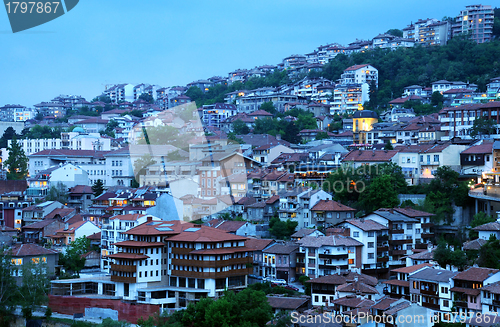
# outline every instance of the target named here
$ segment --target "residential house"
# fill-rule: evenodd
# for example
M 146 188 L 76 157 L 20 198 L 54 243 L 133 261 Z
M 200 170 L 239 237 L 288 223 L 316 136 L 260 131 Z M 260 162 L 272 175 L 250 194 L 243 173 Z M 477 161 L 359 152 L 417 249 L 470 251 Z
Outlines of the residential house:
M 320 236 L 325 236 L 325 234 L 318 230 L 313 228 L 301 228 L 293 234 L 291 236 L 291 240 L 294 241 L 298 241 L 307 236 L 317 237 Z
M 388 227 L 373 220 L 361 218 L 363 219 L 348 219 L 342 222 L 340 225 L 348 230 L 350 236 L 359 241 L 364 245 L 361 249 L 361 272 L 365 274 L 376 276 L 379 278 L 388 276 L 389 247 L 388 238 L 389 240 Z
M 88 236 L 100 232 L 100 228 L 90 221 L 79 221 L 73 224 L 65 223 L 64 227 L 57 230 L 55 232 L 53 235 L 47 235 L 53 245 L 58 246 L 66 246 L 78 238 Z
M 482 173 L 488 173 L 493 171 L 493 146 L 494 142 L 492 140 L 491 142 L 484 140 L 482 143 L 474 145 L 460 153 L 460 163 L 462 168 L 460 172 L 464 175 L 482 176 Z
M 67 164 L 54 166 L 44 170 L 38 171 L 36 175 L 28 178 L 29 187 L 26 195 L 38 198 L 45 197 L 52 186 L 58 188 L 61 184 L 65 188 L 64 191 L 77 185 L 87 185 L 89 182 L 88 173 L 84 170 L 70 163 L 65 163 Z
M 453 306 L 452 292 L 450 291 L 454 285 L 453 277 L 455 277 L 458 273 L 447 270 L 428 267 L 413 273 L 409 277 L 410 293 L 412 302 L 417 302 L 418 304 L 438 312 L 450 312 Z
M 327 227 L 336 225 L 346 220 L 353 218 L 356 212 L 356 209 L 354 209 L 335 201 L 327 199 L 318 201 L 311 209 L 312 223 L 317 227 Z
M 293 242 L 278 242 L 274 243 L 262 250 L 264 257 L 263 261 L 262 274 L 263 277 L 269 277 L 272 279 L 283 279 L 289 283 L 296 279 L 296 267 L 297 261 L 296 257 L 299 247 L 299 245 Z
M 301 313 L 310 308 L 310 299 L 307 297 L 292 297 L 272 296 L 268 295 L 267 298 L 268 302 L 271 307 L 274 314 L 281 312 L 297 312 Z
M 77 185 L 69 189 L 68 195 L 67 206 L 73 208 L 77 208 L 83 211 L 87 211 L 92 204 L 92 200 L 94 199 L 94 193 L 92 190 L 91 186 L 87 185 Z
M 359 270 L 361 267 L 361 250 L 364 244 L 352 238 L 340 235 L 332 235 L 330 236 L 307 236 L 302 238 L 297 242 L 300 246 L 297 256 L 297 274 L 309 276 L 311 278 L 316 278 L 320 276 L 328 275 L 338 270 L 344 271 L 351 270 Z
M 22 220 L 16 218 L 16 224 L 15 228 L 20 228 L 25 225 L 35 222 L 43 220 L 50 212 L 57 208 L 61 208 L 66 207 L 62 203 L 55 201 L 46 201 L 41 203 L 32 205 L 28 207 L 22 209 Z M 17 221 L 17 220 L 19 220 L 19 225 Z
M 26 267 L 30 264 L 37 265 L 42 265 L 42 273 L 46 275 L 50 278 L 55 275 L 55 269 L 58 264 L 59 252 L 54 250 L 45 248 L 35 244 L 16 244 L 7 252 L 10 254 L 13 267 L 11 274 L 19 287 L 22 283 L 22 269 Z
M 396 279 L 390 279 L 383 282 L 386 286 L 384 288 L 383 293 L 393 298 L 403 298 L 410 301 L 410 290 L 409 279 L 410 275 L 428 267 L 434 266 L 428 263 L 422 263 L 424 264 L 413 265 L 395 269 L 393 268 L 391 272 L 396 275 Z
M 454 286 L 449 290 L 452 292 L 453 300 L 453 304 L 459 314 L 482 313 L 482 305 L 481 288 L 494 283 L 500 281 L 500 272 L 496 269 L 477 267 L 472 267 L 453 276 Z
M 499 240 L 500 240 L 500 219 L 497 219 L 497 221 L 488 223 L 478 226 L 472 229 L 478 232 L 478 238 L 484 240 L 488 241 L 492 236 Z
M 261 164 L 266 166 L 270 164 L 274 160 L 283 153 L 294 153 L 294 150 L 284 145 L 279 144 L 275 145 L 267 144 L 269 145 L 263 145 L 253 149 L 253 157 L 256 161 L 261 163 Z
M 275 240 L 269 239 L 264 239 L 248 238 L 245 242 L 245 246 L 253 252 L 253 275 L 258 276 L 264 276 L 264 262 L 265 258 L 263 252 L 264 249 L 275 243 Z

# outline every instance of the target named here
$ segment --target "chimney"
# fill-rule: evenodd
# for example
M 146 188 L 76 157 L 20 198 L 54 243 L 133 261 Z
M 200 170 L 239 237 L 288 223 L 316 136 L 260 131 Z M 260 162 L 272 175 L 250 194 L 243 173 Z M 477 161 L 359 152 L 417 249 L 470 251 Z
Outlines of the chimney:
M 151 222 L 152 220 L 152 216 L 147 216 L 147 222 Z

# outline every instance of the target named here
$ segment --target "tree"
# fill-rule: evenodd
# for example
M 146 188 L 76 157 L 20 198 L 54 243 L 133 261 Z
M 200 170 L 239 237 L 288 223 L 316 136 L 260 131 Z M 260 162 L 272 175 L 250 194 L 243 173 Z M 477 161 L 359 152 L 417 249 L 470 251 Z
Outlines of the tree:
M 387 140 L 387 141 L 384 147 L 384 150 L 394 150 L 394 146 L 393 148 L 391 141 L 390 143 L 390 140 Z
M 103 180 L 99 179 L 95 181 L 95 183 L 91 186 L 92 190 L 95 197 L 97 197 L 103 193 L 105 189 Z
M 403 37 L 403 31 L 399 29 L 390 29 L 385 33 L 388 34 L 398 37 Z
M 66 185 L 61 182 L 59 182 L 55 185 L 51 186 L 45 198 L 46 201 L 57 201 L 63 204 L 67 203 L 68 195 L 68 190 L 66 186 Z
M 11 261 L 11 257 L 5 246 L 0 249 L 0 327 L 8 327 L 13 319 L 13 315 L 15 302 L 14 297 L 17 291 L 16 283 L 11 273 L 14 268 Z
M 275 216 L 270 219 L 269 224 L 269 232 L 277 238 L 280 239 L 289 239 L 292 234 L 294 233 L 296 228 L 298 224 L 298 222 L 290 221 L 292 220 L 288 219 L 285 221 L 280 220 L 279 217 Z
M 442 106 L 444 98 L 444 96 L 438 91 L 436 91 L 432 93 L 431 98 L 431 104 L 434 106 Z
M 433 252 L 433 258 L 442 268 L 446 268 L 448 264 L 456 267 L 460 270 L 466 269 L 468 262 L 465 252 L 461 250 L 457 249 L 453 250 L 443 241 L 441 241 Z
M 90 251 L 90 241 L 87 237 L 83 236 L 76 239 L 68 245 L 65 253 L 61 253 L 59 259 L 59 264 L 65 267 L 65 271 L 73 272 L 77 274 L 84 268 L 86 259 L 82 256 Z
M 381 175 L 376 177 L 373 181 L 367 188 L 363 195 L 363 199 L 362 201 L 366 212 L 371 212 L 376 210 L 380 208 L 393 208 L 399 204 L 398 194 L 394 186 L 390 175 Z
M 155 101 L 153 97 L 153 96 L 148 93 L 142 93 L 139 97 L 140 100 L 143 100 L 151 104 L 153 104 Z
M 270 102 L 265 102 L 261 105 L 259 109 L 262 110 L 266 111 L 274 115 L 278 114 L 277 113 L 277 111 L 272 101 L 268 101 Z
M 315 139 L 318 140 L 328 139 L 329 137 L 327 132 L 320 132 L 316 135 Z
M 33 311 L 37 310 L 48 301 L 48 294 L 50 287 L 50 281 L 46 273 L 48 267 L 43 263 L 37 263 L 29 262 L 24 264 L 22 270 L 22 284 L 17 293 L 19 300 L 19 302 L 22 307 L 23 316 L 27 319 L 31 319 Z
M 296 144 L 300 144 L 302 140 L 301 136 L 299 135 L 300 131 L 299 127 L 293 122 L 289 122 L 286 126 L 284 130 L 284 133 L 282 133 L 282 139 L 291 143 Z
M 477 264 L 481 267 L 491 268 L 496 269 L 500 269 L 500 241 L 492 235 L 488 241 L 480 248 L 479 253 Z
M 39 121 L 43 120 L 44 117 L 42 113 L 40 112 L 38 112 L 34 117 L 35 120 Z
M 488 215 L 484 212 L 479 212 L 473 216 L 473 220 L 471 221 L 470 226 L 471 230 L 469 232 L 469 236 L 472 240 L 478 237 L 478 232 L 472 229 L 478 226 L 486 224 L 491 222 L 495 222 L 497 220 L 496 219 L 489 215 Z
M 5 162 L 5 166 L 8 170 L 7 175 L 7 180 L 21 180 L 25 179 L 28 173 L 28 159 L 20 145 L 17 141 L 16 137 L 14 136 L 11 143 L 11 146 L 7 148 L 9 154 L 8 158 Z
M 137 159 L 134 163 L 134 169 L 136 178 L 138 178 L 138 176 L 145 175 L 146 169 L 148 167 L 151 165 L 155 164 L 156 162 L 149 153 L 148 153 Z
M 237 135 L 245 135 L 249 133 L 250 132 L 250 128 L 248 127 L 246 123 L 245 123 L 240 119 L 238 119 L 233 122 L 233 132 Z
M 8 146 L 8 140 L 11 140 L 15 137 L 13 136 L 17 136 L 17 135 L 15 131 L 12 127 L 9 126 L 4 132 L 1 138 L 0 139 L 0 148 L 7 148 Z
M 496 123 L 494 120 L 485 118 L 486 117 L 480 117 L 476 119 L 475 119 L 472 127 L 470 130 L 470 136 L 473 138 L 480 135 L 486 135 L 495 134 L 496 132 Z
M 119 125 L 119 123 L 115 120 L 111 119 L 106 125 L 106 126 L 105 130 L 101 131 L 100 132 L 101 135 L 107 135 L 113 138 L 115 138 L 115 130 Z

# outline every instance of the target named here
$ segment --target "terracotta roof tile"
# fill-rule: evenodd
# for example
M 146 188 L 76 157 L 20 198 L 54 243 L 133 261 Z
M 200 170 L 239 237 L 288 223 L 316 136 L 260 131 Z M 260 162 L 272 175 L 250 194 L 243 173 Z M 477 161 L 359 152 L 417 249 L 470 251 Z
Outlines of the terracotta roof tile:
M 347 206 L 335 201 L 331 200 L 320 200 L 315 204 L 311 210 L 312 211 L 355 211 L 357 210 Z
M 12 256 L 15 257 L 29 256 L 44 255 L 56 254 L 59 252 L 49 249 L 45 248 L 35 244 L 28 243 L 26 244 L 18 244 L 14 245 L 11 249 Z
M 481 282 L 485 280 L 490 277 L 490 276 L 499 272 L 499 270 L 497 269 L 486 268 L 480 267 L 472 267 L 456 275 L 453 279 L 456 280 L 477 281 Z

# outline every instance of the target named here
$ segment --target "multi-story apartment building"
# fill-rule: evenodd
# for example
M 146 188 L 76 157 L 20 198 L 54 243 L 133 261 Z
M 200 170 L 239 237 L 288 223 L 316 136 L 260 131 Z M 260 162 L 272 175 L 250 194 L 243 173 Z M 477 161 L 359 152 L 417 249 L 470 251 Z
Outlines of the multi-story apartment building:
M 130 236 L 123 234 L 123 233 L 149 220 L 152 221 L 158 221 L 161 219 L 150 215 L 138 214 L 128 214 L 124 215 L 117 215 L 104 220 L 101 230 L 101 270 L 109 273 L 110 269 L 110 261 L 107 256 L 118 253 L 115 243 L 128 240 Z
M 212 126 L 219 128 L 221 128 L 221 122 L 226 119 L 233 116 L 237 114 L 236 105 L 232 104 L 218 103 L 208 105 L 204 105 L 202 109 L 202 116 L 201 118 L 205 127 Z
M 79 150 L 111 151 L 111 138 L 104 138 L 98 133 L 82 133 L 78 132 L 61 133 L 61 138 L 47 139 L 21 139 L 16 141 L 21 145 L 26 155 L 29 156 L 34 153 L 46 150 L 52 150 L 50 149 L 58 150 L 62 149 Z M 8 140 L 8 146 L 10 146 L 13 140 Z
M 410 38 L 414 40 L 419 44 L 424 46 L 441 45 L 445 45 L 450 38 L 451 30 L 450 23 L 446 21 L 440 21 L 436 19 L 421 19 L 409 25 L 403 29 L 403 38 Z
M 410 301 L 410 293 L 409 276 L 412 274 L 428 267 L 432 267 L 432 265 L 428 263 L 422 263 L 424 264 L 413 265 L 400 268 L 394 269 L 390 272 L 395 273 L 396 279 L 390 279 L 383 282 L 386 286 L 384 288 L 383 293 L 391 298 L 399 299 L 402 298 Z
M 0 107 L 0 119 L 3 121 L 24 121 L 22 120 L 15 120 L 15 112 L 19 113 L 28 110 L 26 107 L 18 104 L 17 105 L 13 104 L 7 104 L 2 107 Z
M 411 301 L 416 302 L 420 305 L 438 312 L 450 312 L 453 306 L 452 289 L 454 285 L 453 277 L 455 277 L 458 272 L 454 272 L 447 270 L 428 267 L 409 275 L 409 282 Z
M 349 229 L 350 236 L 365 245 L 361 249 L 361 272 L 365 274 L 377 276 L 379 278 L 388 275 L 389 245 L 388 241 L 389 237 L 387 227 L 373 220 L 362 218 L 364 219 L 348 219 L 339 226 Z
M 500 281 L 500 272 L 496 269 L 477 267 L 472 267 L 453 276 L 454 286 L 449 290 L 452 292 L 453 300 L 453 304 L 459 314 L 470 314 L 480 312 L 482 311 L 482 305 L 481 288 L 494 283 Z
M 390 269 L 401 267 L 405 265 L 403 258 L 413 253 L 417 243 L 422 243 L 421 232 L 421 222 L 417 219 L 408 217 L 392 209 L 380 209 L 366 216 L 363 218 L 373 220 L 387 227 L 389 236 L 388 242 L 389 248 L 389 257 L 388 264 Z
M 363 64 L 359 65 L 356 65 L 346 68 L 340 78 L 340 84 L 362 84 L 364 83 L 371 84 L 373 81 L 377 87 L 378 85 L 378 70 L 372 66 L 368 64 Z
M 112 103 L 118 103 L 127 101 L 128 102 L 134 102 L 134 85 L 130 84 L 117 84 L 115 85 L 106 85 L 103 95 L 108 96 L 111 100 Z
M 68 109 L 71 109 L 71 105 L 58 102 L 42 102 L 33 106 L 38 110 L 38 112 L 42 113 L 43 116 L 45 116 L 57 118 L 63 117 L 65 116 Z
M 302 238 L 297 242 L 300 246 L 297 256 L 297 275 L 305 275 L 311 278 L 315 278 L 332 274 L 339 270 L 343 271 L 352 270 L 360 270 L 362 263 L 362 251 L 363 243 L 353 238 L 339 235 L 333 235 L 329 236 L 307 236 Z
M 263 276 L 264 272 L 264 263 L 265 257 L 263 253 L 263 250 L 268 247 L 275 242 L 275 240 L 269 239 L 260 239 L 250 238 L 245 242 L 245 245 L 249 250 L 253 251 L 253 275 L 258 276 Z
M 494 13 L 492 6 L 479 4 L 475 5 L 466 6 L 455 19 L 455 21 L 452 26 L 452 37 L 461 34 L 469 35 L 472 40 L 478 43 L 482 43 L 490 41 L 493 35 Z
M 134 300 L 140 303 L 146 303 L 159 305 L 163 308 L 173 308 L 186 307 L 188 303 L 196 301 L 203 297 L 213 297 L 221 295 L 226 289 L 237 289 L 247 287 L 247 275 L 253 271 L 249 266 L 253 260 L 251 254 L 245 246 L 245 238 L 224 232 L 210 227 L 178 221 L 154 221 L 148 218 L 147 222 L 122 233 L 129 236 L 128 240 L 115 243 L 118 252 L 107 257 L 115 261 L 110 267 L 111 281 L 115 283 L 116 296 L 129 300 Z
M 35 109 L 23 107 L 22 106 L 14 108 L 13 113 L 13 117 L 12 117 L 14 122 L 24 122 L 28 120 L 33 119 L 37 113 Z
M 500 313 L 500 282 L 494 282 L 481 288 L 481 295 L 482 313 Z
M 446 141 L 455 137 L 459 137 L 467 139 L 471 139 L 470 131 L 476 118 L 483 117 L 494 121 L 498 125 L 500 122 L 500 101 L 491 101 L 493 102 L 469 104 L 453 107 L 444 108 L 439 113 L 439 119 L 441 123 L 441 129 L 445 134 L 442 139 Z M 491 137 L 494 137 L 500 134 L 497 130 Z
M 276 242 L 262 250 L 263 254 L 262 273 L 262 277 L 268 277 L 272 279 L 283 279 L 288 282 L 296 281 L 296 268 L 297 260 L 296 256 L 299 248 L 298 244 L 294 242 Z
M 285 220 L 289 219 L 297 222 L 299 228 L 313 226 L 314 222 L 311 210 L 319 201 L 332 200 L 332 195 L 322 190 L 315 190 L 298 188 L 287 192 L 280 193 L 279 198 L 279 206 L 278 213 L 281 220 Z
M 365 102 L 369 101 L 369 84 L 364 83 L 362 84 L 337 84 L 333 92 L 333 101 L 329 104 L 331 104 L 330 110 L 330 114 L 336 114 L 351 113 L 355 112 L 360 109 Z

